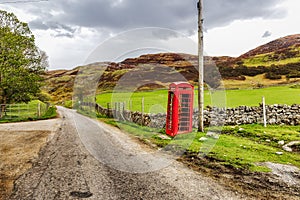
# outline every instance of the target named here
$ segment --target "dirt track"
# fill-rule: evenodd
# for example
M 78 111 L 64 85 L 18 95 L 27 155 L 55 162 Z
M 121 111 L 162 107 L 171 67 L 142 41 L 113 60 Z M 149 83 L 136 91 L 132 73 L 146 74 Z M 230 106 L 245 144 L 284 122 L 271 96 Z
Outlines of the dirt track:
M 54 135 L 54 134 L 60 125 L 59 123 L 60 121 L 58 118 L 53 120 L 42 121 L 36 122 L 16 123 L 2 124 L 0 126 L 0 199 L 7 198 L 8 193 L 12 191 L 13 187 L 13 183 L 15 179 L 16 179 L 30 168 L 32 167 L 32 163 L 38 159 L 38 154 L 40 150 Z

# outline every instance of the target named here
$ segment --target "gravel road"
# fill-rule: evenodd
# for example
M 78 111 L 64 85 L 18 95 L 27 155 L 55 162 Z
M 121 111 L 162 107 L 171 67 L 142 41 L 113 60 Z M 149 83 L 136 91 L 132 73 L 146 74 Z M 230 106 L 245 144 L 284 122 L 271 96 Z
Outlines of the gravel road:
M 191 199 L 244 199 L 247 197 L 231 192 L 213 180 L 189 169 L 182 164 L 163 154 L 157 153 L 136 141 L 115 128 L 80 115 L 74 111 L 60 107 L 58 107 L 61 117 L 60 126 L 57 132 L 48 144 L 41 151 L 37 161 L 30 170 L 23 175 L 16 181 L 14 191 L 10 198 L 15 200 L 26 199 L 30 200 L 37 199 L 46 200 L 59 199 L 93 199 L 97 200 L 104 199 Z

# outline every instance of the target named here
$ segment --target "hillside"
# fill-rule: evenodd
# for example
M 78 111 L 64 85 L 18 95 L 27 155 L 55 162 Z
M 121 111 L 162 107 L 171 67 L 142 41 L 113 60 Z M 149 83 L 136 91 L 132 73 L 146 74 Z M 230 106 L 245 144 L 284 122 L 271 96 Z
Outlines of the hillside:
M 291 35 L 277 39 L 266 44 L 260 46 L 241 55 L 235 58 L 226 56 L 220 57 L 216 57 L 214 58 L 218 65 L 219 63 L 227 65 L 233 67 L 238 66 L 242 64 L 249 67 L 255 67 L 260 65 L 263 66 L 269 66 L 273 64 L 277 65 L 284 64 L 292 63 L 296 63 L 300 62 L 300 34 L 294 34 L 296 35 Z
M 278 39 L 258 47 L 236 58 L 224 56 L 222 57 L 205 57 L 205 72 L 204 76 L 205 81 L 210 87 L 217 88 L 223 82 L 227 88 L 233 88 L 258 87 L 299 82 L 300 78 L 300 34 L 296 34 Z M 129 58 L 119 63 L 94 63 L 94 68 L 101 69 L 102 65 L 105 69 L 99 81 L 98 92 L 113 90 L 115 87 L 124 90 L 128 89 L 141 90 L 146 90 L 166 87 L 170 82 L 177 81 L 188 81 L 193 84 L 197 84 L 198 76 L 197 65 L 198 67 L 198 60 L 196 55 L 192 55 L 179 53 L 161 53 L 157 54 L 152 54 L 142 55 L 137 58 Z M 49 71 L 45 73 L 46 86 L 42 89 L 51 95 L 52 101 L 57 102 L 63 101 L 71 99 L 75 77 L 79 70 L 79 67 L 72 70 L 61 70 Z M 219 71 L 222 77 L 219 76 Z
M 240 56 L 239 58 L 247 59 L 248 58 L 254 57 L 258 55 L 265 54 L 272 54 L 270 53 L 277 54 L 281 54 L 289 52 L 293 52 L 296 53 L 296 50 L 299 50 L 300 44 L 300 34 L 295 34 L 297 35 L 292 35 L 277 39 L 266 44 L 260 46 Z M 297 55 L 292 53 L 291 55 Z M 298 54 L 299 56 L 299 52 L 297 52 Z
M 297 35 L 292 35 L 281 38 L 270 42 L 264 45 L 258 47 L 240 56 L 235 60 L 241 61 L 247 66 L 259 66 L 284 65 L 294 63 L 300 63 L 300 34 L 295 34 Z
M 45 80 L 45 86 L 41 89 L 45 92 L 50 95 L 51 99 L 51 101 L 56 102 L 63 102 L 63 101 L 72 99 L 72 95 L 74 82 L 76 76 L 78 72 L 78 69 L 75 69 L 71 70 L 59 70 L 47 71 L 43 76 Z

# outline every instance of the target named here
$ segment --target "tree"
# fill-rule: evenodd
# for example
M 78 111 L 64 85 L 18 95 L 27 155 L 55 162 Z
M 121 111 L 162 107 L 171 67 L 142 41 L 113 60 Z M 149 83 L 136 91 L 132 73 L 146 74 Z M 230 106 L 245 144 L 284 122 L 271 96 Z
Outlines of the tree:
M 40 65 L 41 65 L 43 69 L 47 69 L 49 66 L 48 57 L 46 53 L 46 52 L 43 51 L 39 49 L 40 53 Z
M 45 55 L 37 48 L 34 41 L 34 37 L 27 24 L 19 21 L 14 14 L 3 11 L 0 10 L 0 104 L 2 104 L 0 112 L 0 119 L 5 111 L 5 104 L 11 103 L 28 102 L 40 92 L 41 80 L 41 73 L 45 71 L 47 65 L 43 64 Z

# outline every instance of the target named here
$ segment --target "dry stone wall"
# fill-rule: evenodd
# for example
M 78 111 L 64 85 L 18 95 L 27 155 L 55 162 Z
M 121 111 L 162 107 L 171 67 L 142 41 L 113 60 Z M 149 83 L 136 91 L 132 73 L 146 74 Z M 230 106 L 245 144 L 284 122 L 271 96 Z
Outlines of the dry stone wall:
M 215 108 L 207 107 L 204 111 L 204 126 L 227 125 L 237 125 L 246 124 L 263 123 L 263 110 L 262 106 L 242 106 L 235 108 Z M 166 121 L 166 114 L 162 113 L 156 114 L 150 114 L 138 112 L 134 112 L 125 110 L 120 106 L 118 110 L 104 108 L 97 104 L 89 103 L 82 103 L 82 106 L 86 106 L 95 107 L 98 113 L 109 117 L 113 117 L 119 120 L 129 121 L 138 124 L 151 127 L 158 128 L 164 128 Z M 280 105 L 276 104 L 266 106 L 267 124 L 275 125 L 300 125 L 300 105 Z M 198 110 L 194 110 L 193 121 L 193 127 L 197 128 L 198 114 Z

